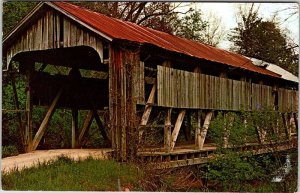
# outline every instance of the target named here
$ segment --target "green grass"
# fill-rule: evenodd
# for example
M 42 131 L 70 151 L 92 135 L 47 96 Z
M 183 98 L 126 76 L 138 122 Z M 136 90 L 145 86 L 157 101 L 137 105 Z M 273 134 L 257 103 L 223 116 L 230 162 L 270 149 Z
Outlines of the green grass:
M 128 186 L 136 187 L 139 179 L 143 176 L 138 171 L 136 167 L 130 165 L 120 164 L 112 160 L 97 160 L 89 159 L 82 161 L 74 161 L 64 157 L 62 157 L 55 161 L 39 164 L 38 167 L 25 169 L 21 171 L 16 170 L 8 174 L 2 175 L 2 188 L 5 190 L 37 190 L 60 191 L 113 191 L 117 190 L 117 179 L 119 178 L 122 186 Z

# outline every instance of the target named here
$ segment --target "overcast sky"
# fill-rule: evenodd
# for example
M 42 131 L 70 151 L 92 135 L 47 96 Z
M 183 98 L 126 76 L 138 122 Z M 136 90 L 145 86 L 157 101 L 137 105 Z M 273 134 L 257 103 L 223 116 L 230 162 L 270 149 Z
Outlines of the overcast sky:
M 230 29 L 234 28 L 237 24 L 236 23 L 235 14 L 237 10 L 239 3 L 196 3 L 192 5 L 192 8 L 200 8 L 204 13 L 211 12 L 221 17 L 227 33 L 229 33 Z M 256 3 L 256 5 L 260 5 L 259 13 L 261 17 L 266 18 L 270 18 L 276 11 L 285 9 L 286 8 L 294 6 L 299 6 L 295 3 Z M 295 41 L 299 43 L 299 8 L 298 13 L 287 21 L 281 24 L 281 28 L 287 28 L 291 32 L 290 37 L 294 39 Z M 291 11 L 287 10 L 279 12 L 279 17 L 282 21 L 289 16 L 288 15 Z M 227 49 L 230 45 L 229 41 L 224 41 L 218 46 L 225 49 Z

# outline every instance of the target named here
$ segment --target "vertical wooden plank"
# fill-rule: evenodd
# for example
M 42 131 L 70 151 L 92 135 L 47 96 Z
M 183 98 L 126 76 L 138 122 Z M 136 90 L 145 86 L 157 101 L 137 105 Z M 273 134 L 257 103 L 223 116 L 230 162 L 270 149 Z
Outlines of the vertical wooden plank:
M 111 131 L 112 147 L 113 149 L 117 149 L 116 138 L 115 121 L 114 116 L 115 118 L 114 103 L 114 80 L 114 72 L 113 67 L 114 67 L 113 63 L 113 59 L 114 55 L 112 46 L 110 44 L 109 47 L 109 63 L 108 67 L 109 91 L 109 126 Z M 84 33 L 84 41 L 86 41 L 85 37 L 86 33 Z
M 189 84 L 188 80 L 189 82 L 188 76 L 188 72 L 184 71 L 185 85 L 184 83 L 185 93 L 184 91 L 185 97 L 184 99 L 185 103 L 185 108 L 189 108 Z
M 162 79 L 161 74 L 161 66 L 157 66 L 157 102 L 158 106 L 162 106 L 161 97 L 161 80 L 162 82 L 161 77 Z
M 298 122 L 298 118 L 297 113 L 293 113 L 293 116 L 294 120 L 297 133 L 298 133 L 298 126 L 299 128 Z
M 140 103 L 144 103 L 145 101 L 145 85 L 144 70 L 145 72 L 144 67 L 144 62 L 141 62 L 140 65 L 140 81 L 139 79 L 140 83 L 140 91 L 139 89 L 140 93 L 139 95 L 140 99 Z
M 49 35 L 49 26 L 48 22 L 49 24 L 48 20 L 49 20 L 48 16 L 48 12 L 47 12 L 44 19 L 45 19 L 44 22 L 44 30 L 43 34 L 44 36 L 43 47 L 44 49 L 48 48 L 48 44 L 49 40 L 48 41 Z
M 200 141 L 201 125 L 201 112 L 202 111 L 198 110 L 196 112 L 196 122 L 197 124 L 195 128 L 195 145 L 196 149 L 199 149 L 201 141 Z
M 120 78 L 121 84 L 121 89 L 122 93 L 121 98 L 121 105 L 120 118 L 121 118 L 120 122 L 121 124 L 119 125 L 121 129 L 121 154 L 122 160 L 126 160 L 127 146 L 127 135 L 126 128 L 128 128 L 128 123 L 127 121 L 129 116 L 130 116 L 126 110 L 127 108 L 127 91 L 126 93 L 127 88 L 127 84 L 126 67 L 127 63 L 125 62 L 128 56 L 129 55 L 124 55 L 123 51 L 122 53 L 121 64 L 121 80 Z M 92 38 L 92 42 L 94 45 L 95 41 L 95 39 L 93 36 Z
M 181 94 L 182 96 L 181 89 L 181 71 L 179 70 L 177 70 L 177 86 L 178 84 L 177 89 L 177 95 L 178 95 L 177 99 L 178 107 L 182 107 L 181 102 Z
M 202 75 L 201 88 L 202 92 L 201 96 L 202 102 L 202 109 L 208 108 L 207 107 L 207 102 L 206 102 L 208 95 L 207 97 L 208 93 L 206 92 L 207 82 L 207 75 L 203 74 Z
M 204 108 L 207 109 L 209 108 L 209 105 L 208 100 L 210 96 L 209 93 L 209 87 L 210 87 L 209 83 L 209 79 L 208 75 L 205 75 L 205 86 L 204 84 L 205 89 L 204 96 L 205 98 L 204 105 L 205 103 Z
M 164 147 L 166 151 L 166 152 L 170 152 L 171 148 L 171 114 L 172 110 L 170 107 L 167 111 L 165 122 L 164 131 Z
M 40 39 L 39 41 L 38 35 L 39 37 L 38 29 L 39 31 L 38 26 L 39 19 L 36 24 L 32 25 L 34 26 L 34 37 L 33 35 L 34 41 L 34 45 L 33 49 L 36 50 L 40 49 L 39 48 L 39 44 L 38 46 Z
M 170 86 L 170 75 L 169 77 L 170 73 L 169 72 L 170 68 L 168 67 L 166 67 L 166 77 L 165 75 L 166 79 L 166 91 L 167 91 L 165 96 L 164 96 L 166 99 L 166 106 L 170 107 L 170 97 L 171 93 Z
M 172 70 L 172 74 L 173 80 L 172 78 L 173 86 L 172 84 L 173 90 L 173 107 L 177 107 L 178 106 L 177 101 L 178 96 L 177 93 L 177 73 L 175 69 Z
M 71 21 L 70 23 L 70 37 L 69 35 L 70 41 L 70 45 L 68 46 L 76 46 L 78 42 L 76 42 L 76 34 L 77 28 Z M 93 45 L 92 35 L 91 37 L 90 35 L 90 39 L 89 46 L 90 46 L 94 48 L 96 47 L 90 45 Z
M 49 34 L 48 41 L 48 48 L 53 48 L 53 30 L 54 32 L 53 25 L 53 16 L 52 12 L 49 12 L 48 17 L 48 26 L 49 32 L 48 36 Z
M 26 63 L 28 69 L 26 71 L 26 108 L 27 112 L 26 121 L 27 122 L 25 134 L 26 138 L 25 142 L 26 142 L 27 147 L 24 151 L 29 152 L 31 150 L 32 140 L 32 128 L 33 124 L 32 119 L 33 101 L 32 101 L 33 99 L 31 83 L 32 79 L 32 73 L 34 69 L 34 63 Z

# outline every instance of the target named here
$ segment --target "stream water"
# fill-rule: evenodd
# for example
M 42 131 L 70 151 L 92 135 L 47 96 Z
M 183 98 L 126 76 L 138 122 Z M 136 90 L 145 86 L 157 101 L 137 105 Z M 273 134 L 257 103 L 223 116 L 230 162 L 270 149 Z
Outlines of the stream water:
M 272 182 L 282 182 L 284 180 L 285 176 L 289 174 L 292 169 L 291 160 L 290 154 L 288 154 L 287 153 L 286 158 L 285 164 L 276 171 L 275 171 L 273 175 L 274 175 L 274 176 L 271 181 Z

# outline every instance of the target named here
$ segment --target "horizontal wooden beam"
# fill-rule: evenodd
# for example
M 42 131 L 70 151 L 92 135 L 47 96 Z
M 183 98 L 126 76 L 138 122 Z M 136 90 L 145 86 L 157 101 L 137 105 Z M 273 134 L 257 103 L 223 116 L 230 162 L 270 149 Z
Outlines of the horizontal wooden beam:
M 2 112 L 5 113 L 17 113 L 24 112 L 28 112 L 28 110 L 24 109 L 2 109 Z
M 149 77 L 145 77 L 145 80 L 146 84 L 155 84 L 156 82 L 156 78 Z

